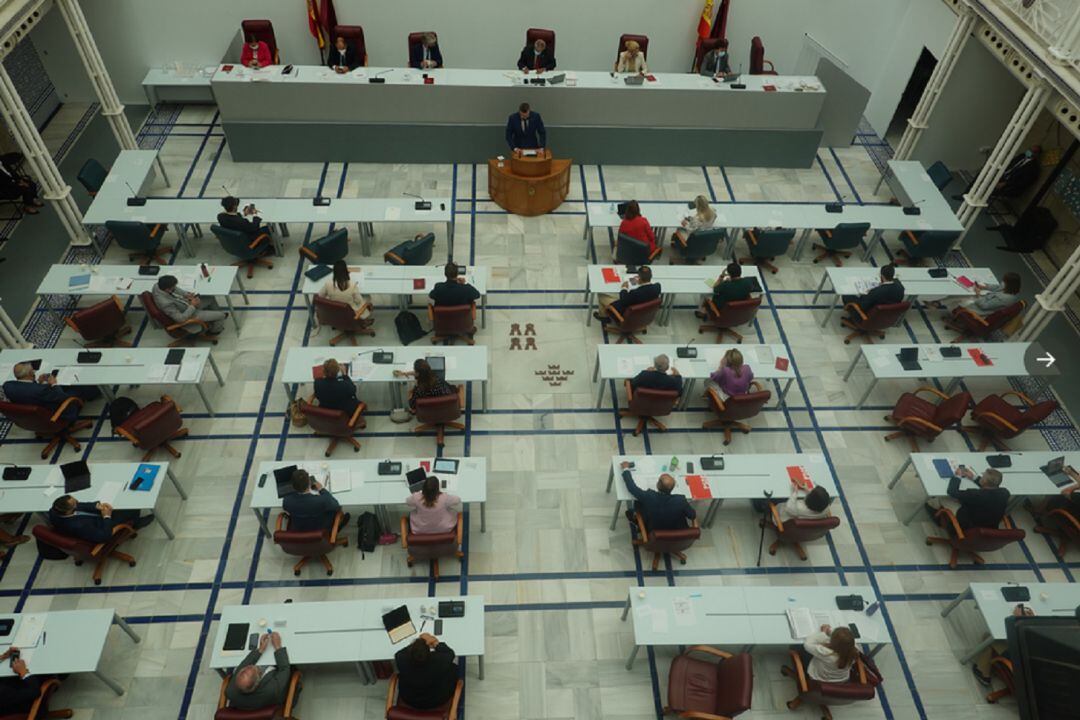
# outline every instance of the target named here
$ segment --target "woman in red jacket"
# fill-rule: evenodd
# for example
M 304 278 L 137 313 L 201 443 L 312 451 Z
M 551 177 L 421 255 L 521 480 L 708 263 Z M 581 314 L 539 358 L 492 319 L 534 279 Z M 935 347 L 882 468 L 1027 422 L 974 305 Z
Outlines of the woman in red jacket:
M 262 41 L 257 41 L 254 37 L 250 37 L 243 47 L 241 54 L 241 64 L 246 67 L 257 68 L 265 67 L 271 64 L 272 60 L 269 48 L 266 42 Z
M 618 234 L 629 236 L 647 244 L 650 256 L 657 246 L 655 234 L 648 220 L 640 214 L 640 208 L 636 199 L 627 203 L 624 216 L 618 230 Z M 618 238 L 616 238 L 613 257 L 617 256 Z

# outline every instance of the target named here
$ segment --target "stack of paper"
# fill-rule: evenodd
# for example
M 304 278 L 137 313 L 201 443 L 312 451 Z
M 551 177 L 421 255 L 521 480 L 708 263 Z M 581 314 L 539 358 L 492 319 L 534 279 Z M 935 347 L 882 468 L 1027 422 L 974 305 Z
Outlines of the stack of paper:
M 335 494 L 350 491 L 352 486 L 350 472 L 347 468 L 336 468 L 330 471 L 327 486 L 328 491 Z
M 400 219 L 401 213 L 401 208 L 396 206 L 392 206 L 386 208 L 385 215 L 385 221 L 396 221 Z
M 23 614 L 19 620 L 18 628 L 12 640 L 12 645 L 21 649 L 36 647 L 39 641 L 45 625 L 45 615 L 41 614 Z

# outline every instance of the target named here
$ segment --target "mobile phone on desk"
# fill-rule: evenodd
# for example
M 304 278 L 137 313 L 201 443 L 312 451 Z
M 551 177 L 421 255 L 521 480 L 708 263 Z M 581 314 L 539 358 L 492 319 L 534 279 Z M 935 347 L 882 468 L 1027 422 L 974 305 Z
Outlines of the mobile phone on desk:
M 436 636 L 440 636 L 443 631 L 443 619 L 435 619 L 433 633 Z

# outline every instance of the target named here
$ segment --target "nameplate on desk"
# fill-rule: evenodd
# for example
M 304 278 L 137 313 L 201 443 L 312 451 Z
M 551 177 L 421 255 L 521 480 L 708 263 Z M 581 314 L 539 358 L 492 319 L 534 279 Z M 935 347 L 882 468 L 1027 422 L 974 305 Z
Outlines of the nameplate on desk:
M 331 205 L 331 198 L 319 196 L 312 199 L 312 206 L 323 207 Z
M 368 83 L 377 84 L 383 84 L 387 81 L 382 77 L 372 77 L 368 79 Z
M 144 197 L 129 197 L 126 202 L 127 206 L 140 207 L 145 205 L 148 199 Z

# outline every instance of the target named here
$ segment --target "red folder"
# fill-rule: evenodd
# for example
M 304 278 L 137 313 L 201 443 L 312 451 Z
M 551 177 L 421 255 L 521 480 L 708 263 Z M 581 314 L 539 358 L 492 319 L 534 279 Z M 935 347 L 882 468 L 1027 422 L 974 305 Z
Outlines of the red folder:
M 981 367 L 994 365 L 993 364 L 989 357 L 985 355 L 981 349 L 977 348 L 970 348 L 968 351 L 969 355 L 973 358 L 977 366 Z
M 424 460 L 419 463 L 426 473 L 430 473 L 431 467 L 431 462 Z
M 690 491 L 692 499 L 712 499 L 711 489 L 707 481 L 703 476 L 697 475 L 687 475 L 685 480 Z
M 426 286 L 426 278 L 414 278 L 413 283 L 413 290 L 423 290 Z
M 603 278 L 606 283 L 621 283 L 621 279 L 620 276 L 615 268 L 605 267 L 601 269 Z
M 767 92 L 775 92 L 777 89 L 775 85 L 763 85 L 763 90 Z
M 777 357 L 775 360 L 775 368 L 782 372 L 787 371 L 789 364 L 789 360 L 784 357 Z
M 657 80 L 654 74 L 649 74 L 645 76 L 647 81 L 651 82 L 655 82 Z
M 810 490 L 815 486 L 802 466 L 787 466 L 786 469 L 790 480 L 795 484 Z
M 956 278 L 956 282 L 966 289 L 969 289 L 974 286 L 974 282 L 969 278 L 963 275 L 961 275 Z
M 325 375 L 323 366 L 320 364 L 312 367 L 312 374 L 313 380 L 323 379 Z

